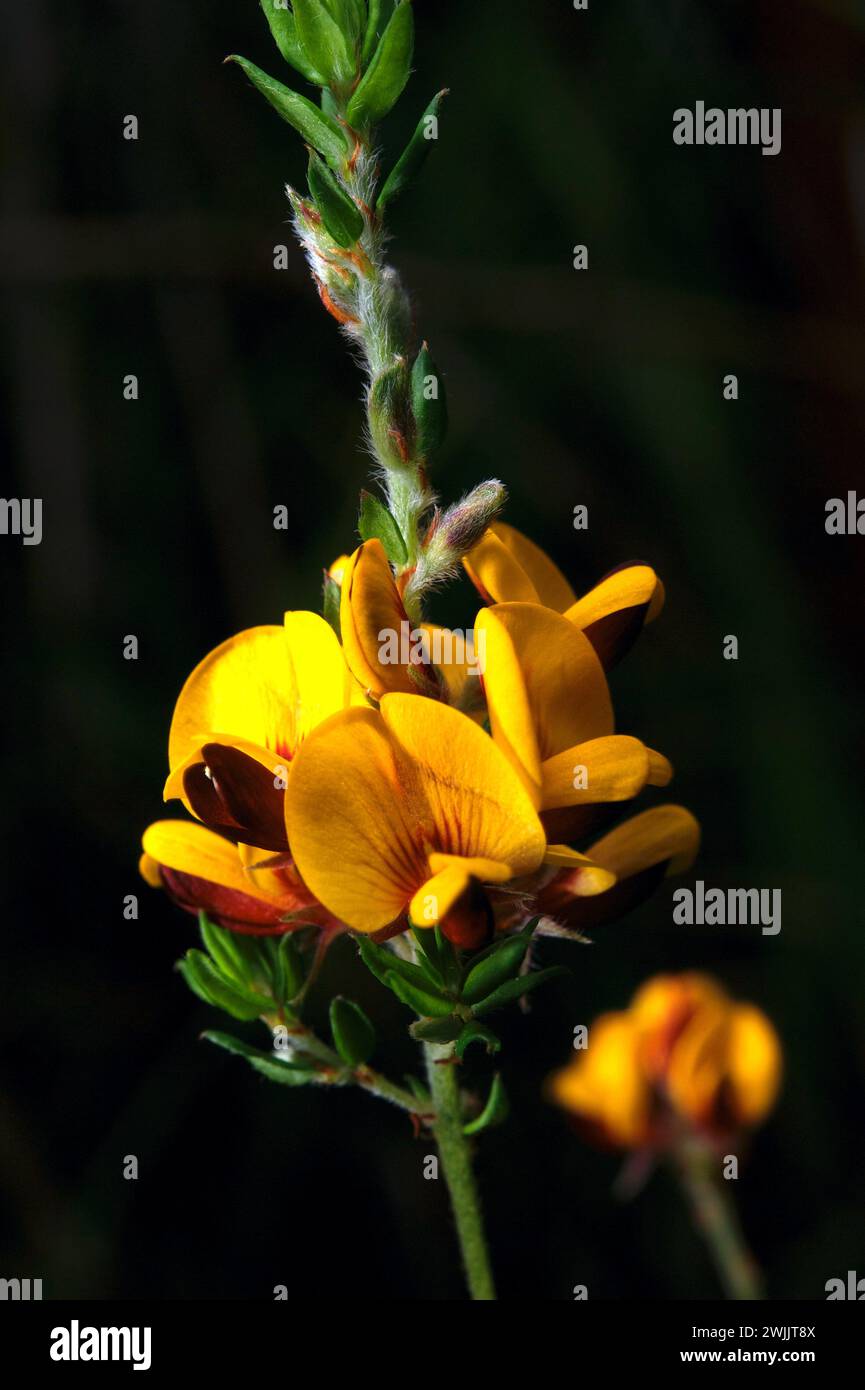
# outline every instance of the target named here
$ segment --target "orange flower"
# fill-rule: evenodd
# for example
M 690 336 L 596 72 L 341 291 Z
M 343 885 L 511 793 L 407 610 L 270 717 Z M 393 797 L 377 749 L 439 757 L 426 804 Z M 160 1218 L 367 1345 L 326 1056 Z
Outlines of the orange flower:
M 588 1047 L 549 1080 L 550 1098 L 572 1115 L 589 1134 L 605 1143 L 622 1147 L 665 1147 L 681 1136 L 683 1130 L 717 1141 L 763 1120 L 777 1096 L 781 1072 L 781 1047 L 773 1026 L 758 1008 L 733 1002 L 718 984 L 704 975 L 656 976 L 639 989 L 627 1011 L 602 1016 L 590 1028 Z

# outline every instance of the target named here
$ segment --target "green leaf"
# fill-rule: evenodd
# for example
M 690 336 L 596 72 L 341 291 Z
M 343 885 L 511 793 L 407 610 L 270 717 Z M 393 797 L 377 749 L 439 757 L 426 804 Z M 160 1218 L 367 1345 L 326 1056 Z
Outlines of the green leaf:
M 309 62 L 298 35 L 295 19 L 291 11 L 285 7 L 279 7 L 274 0 L 261 0 L 261 6 L 267 19 L 272 35 L 283 58 L 311 82 L 319 86 L 324 86 L 324 79 Z
M 203 911 L 198 916 L 200 931 L 205 947 L 222 973 L 248 989 L 270 993 L 273 987 L 274 973 L 274 961 L 271 951 L 271 944 L 267 938 L 256 939 L 252 936 L 231 931 L 213 924 Z
M 286 1061 L 280 1061 L 277 1057 L 250 1046 L 242 1041 L 224 1033 L 216 1031 L 207 1031 L 201 1035 L 206 1040 L 223 1049 L 248 1061 L 255 1071 L 276 1083 L 295 1087 L 311 1083 L 316 1077 L 315 1069 Z
M 358 207 L 340 184 L 331 170 L 315 154 L 311 152 L 308 171 L 309 188 L 328 233 L 339 246 L 349 249 L 356 244 L 364 229 L 364 218 Z
M 377 198 L 376 209 L 381 211 L 407 188 L 420 171 L 436 141 L 428 133 L 436 127 L 430 124 L 431 119 L 437 121 L 440 106 L 448 91 L 444 88 L 431 101 L 424 112 L 407 146 L 388 176 Z
M 237 63 L 255 87 L 270 103 L 279 114 L 300 133 L 304 140 L 320 152 L 335 169 L 341 169 L 347 156 L 347 146 L 342 130 L 335 120 L 305 97 L 293 91 L 269 76 L 251 62 L 237 55 L 232 55 L 225 61 Z
M 403 1003 L 414 1010 L 420 1017 L 446 1018 L 452 1013 L 453 1003 L 431 992 L 426 988 L 420 988 L 392 970 L 384 981 Z
M 322 74 L 327 84 L 339 88 L 351 83 L 355 70 L 355 61 L 345 34 L 341 26 L 320 0 L 292 0 L 297 34 L 309 62 L 315 70 Z
M 250 1021 L 261 1016 L 272 1005 L 272 1001 L 243 988 L 224 976 L 207 955 L 200 951 L 192 949 L 177 964 L 177 968 L 192 991 L 205 1002 L 222 1009 L 239 1020 Z
M 494 1077 L 488 1099 L 483 1111 L 478 1117 L 463 1127 L 463 1133 L 468 1136 L 474 1135 L 494 1126 L 501 1124 L 507 1118 L 510 1109 L 509 1104 L 501 1077 L 498 1072 Z
M 473 1006 L 472 1010 L 474 1017 L 482 1017 L 495 1009 L 503 1006 L 536 989 L 551 979 L 570 975 L 570 971 L 561 966 L 554 966 L 510 981 L 502 985 L 478 1004 Z
M 331 575 L 324 571 L 323 586 L 322 614 L 335 633 L 337 638 L 341 640 L 341 623 L 340 619 L 341 599 L 341 587 Z
M 302 989 L 306 978 L 306 965 L 301 951 L 292 932 L 278 938 L 275 949 L 274 990 L 279 1005 L 284 1005 L 294 999 Z
M 417 451 L 422 458 L 427 458 L 441 446 L 447 433 L 448 417 L 444 383 L 429 352 L 427 344 L 423 343 L 412 367 L 411 379 L 412 403 L 417 430 Z
M 397 566 L 405 564 L 408 554 L 405 542 L 396 521 L 390 511 L 378 498 L 366 491 L 362 491 L 360 513 L 358 523 L 358 532 L 363 542 L 375 538 L 379 539 L 391 564 Z
M 448 1018 L 425 1018 L 411 1024 L 409 1028 L 410 1035 L 417 1041 L 424 1041 L 438 1043 L 443 1045 L 455 1040 L 459 1037 L 464 1027 L 461 1020 L 453 1016 Z
M 414 38 L 413 12 L 410 0 L 403 0 L 394 11 L 368 66 L 347 107 L 346 118 L 350 126 L 363 127 L 377 123 L 390 111 L 402 92 L 410 75 Z
M 367 937 L 360 937 L 358 941 L 359 952 L 366 966 L 379 981 L 391 988 L 389 977 L 396 973 L 409 984 L 420 990 L 435 992 L 429 979 L 423 970 L 373 942 Z
M 517 975 L 526 955 L 530 941 L 522 936 L 512 936 L 496 944 L 496 949 L 483 960 L 470 967 L 462 989 L 462 998 L 472 1005 L 486 997 L 506 981 Z
M 472 1021 L 464 1026 L 456 1040 L 455 1053 L 462 1060 L 468 1048 L 474 1043 L 481 1043 L 485 1046 L 487 1053 L 491 1055 L 501 1050 L 502 1044 L 500 1039 L 485 1025 Z
M 341 996 L 337 996 L 332 1001 L 330 1007 L 330 1022 L 334 1045 L 341 1058 L 351 1067 L 361 1066 L 367 1062 L 374 1051 L 376 1040 L 375 1029 L 365 1013 L 356 1003 Z

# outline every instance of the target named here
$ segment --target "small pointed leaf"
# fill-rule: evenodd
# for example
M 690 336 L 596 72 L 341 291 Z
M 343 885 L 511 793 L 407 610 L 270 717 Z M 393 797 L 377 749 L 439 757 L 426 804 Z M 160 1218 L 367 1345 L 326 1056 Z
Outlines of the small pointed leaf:
M 509 1113 L 510 1107 L 501 1077 L 498 1072 L 494 1077 L 488 1099 L 483 1111 L 478 1117 L 463 1127 L 463 1133 L 468 1136 L 474 1135 L 504 1122 Z
M 476 1018 L 482 1017 L 495 1009 L 503 1006 L 538 988 L 551 979 L 570 976 L 570 971 L 561 966 L 555 966 L 506 982 L 471 1009 Z
M 285 1061 L 280 1061 L 277 1056 L 261 1051 L 229 1035 L 216 1031 L 208 1031 L 201 1035 L 206 1040 L 223 1049 L 248 1061 L 254 1070 L 268 1079 L 282 1085 L 295 1086 L 309 1084 L 316 1079 L 315 1069 Z
M 232 55 L 225 61 L 237 63 L 255 87 L 270 103 L 279 114 L 300 133 L 304 140 L 320 152 L 332 167 L 338 170 L 344 165 L 348 153 L 345 138 L 340 127 L 334 119 L 301 94 L 295 92 L 272 78 L 252 63 L 237 55 Z
M 491 1055 L 501 1050 L 502 1044 L 500 1039 L 488 1027 L 473 1020 L 464 1026 L 456 1040 L 455 1053 L 462 1060 L 468 1048 L 474 1043 L 480 1043 L 484 1045 L 488 1054 Z
M 358 524 L 358 532 L 362 540 L 379 539 L 391 564 L 397 567 L 406 563 L 408 554 L 405 542 L 394 517 L 385 505 L 371 493 L 362 490 L 360 512 Z
M 445 89 L 436 94 L 425 110 L 407 146 L 389 174 L 376 200 L 376 209 L 380 212 L 403 192 L 417 176 L 436 142 L 432 134 L 435 129 L 441 103 L 448 93 Z

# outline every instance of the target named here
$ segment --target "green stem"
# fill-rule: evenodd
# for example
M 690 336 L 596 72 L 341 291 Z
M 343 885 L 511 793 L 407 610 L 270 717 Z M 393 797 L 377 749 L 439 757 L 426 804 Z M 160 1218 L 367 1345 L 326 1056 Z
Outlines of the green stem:
M 430 1108 L 421 1100 L 380 1073 L 365 1065 L 352 1069 L 347 1067 L 336 1051 L 317 1037 L 315 1033 L 305 1025 L 296 1022 L 288 1027 L 288 1036 L 292 1046 L 325 1066 L 338 1077 L 343 1076 L 370 1094 L 394 1104 L 413 1115 L 424 1116 Z
M 424 1050 L 429 1086 L 436 1114 L 433 1130 L 437 1142 L 441 1164 L 448 1187 L 463 1259 L 470 1295 L 473 1300 L 490 1301 L 496 1298 L 483 1225 L 478 1192 L 471 1164 L 469 1143 L 464 1135 L 457 1075 L 452 1048 L 426 1042 Z
M 695 1225 L 705 1239 L 724 1288 L 726 1298 L 753 1301 L 763 1298 L 762 1280 L 759 1268 L 745 1241 L 734 1202 L 716 1172 L 717 1156 L 695 1141 L 683 1138 L 675 1152 L 676 1165 L 681 1184 L 689 1202 Z

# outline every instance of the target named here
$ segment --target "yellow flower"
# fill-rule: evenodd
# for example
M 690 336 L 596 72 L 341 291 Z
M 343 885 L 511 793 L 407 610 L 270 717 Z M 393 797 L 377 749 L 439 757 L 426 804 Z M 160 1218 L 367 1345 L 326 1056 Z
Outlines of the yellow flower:
M 744 1127 L 759 1124 L 774 1104 L 781 1076 L 781 1047 L 773 1026 L 757 1007 L 733 1002 L 720 985 L 705 976 L 695 973 L 654 978 L 639 989 L 627 1011 L 603 1016 L 591 1026 L 587 1049 L 550 1079 L 550 1098 L 575 1117 L 586 1132 L 603 1142 L 624 1147 L 665 1146 L 679 1138 L 683 1128 L 719 1142 Z
M 631 646 L 645 623 L 653 620 L 660 613 L 664 600 L 664 588 L 651 566 L 632 562 L 612 571 L 579 599 L 567 579 L 544 551 L 515 528 L 496 521 L 464 559 L 465 568 L 486 603 L 522 602 L 541 605 L 563 615 L 576 627 L 585 632 L 606 670 L 618 662 Z
M 517 770 L 551 837 L 569 842 L 597 823 L 598 811 L 588 818 L 585 809 L 635 798 L 647 784 L 665 786 L 673 772 L 667 760 L 632 737 L 615 735 L 612 704 L 603 667 L 588 637 L 564 616 L 529 602 L 500 603 L 479 613 L 475 623 L 476 640 L 484 651 L 484 683 L 493 737 Z
M 328 624 L 315 613 L 299 611 L 286 613 L 283 626 L 263 626 L 245 630 L 219 646 L 199 663 L 184 684 L 175 708 L 169 736 L 169 774 L 163 798 L 178 797 L 202 821 L 235 840 L 273 851 L 286 850 L 283 799 L 292 759 L 306 735 L 324 719 L 363 697 L 352 680 L 336 636 Z
M 306 740 L 296 759 L 286 799 L 287 828 L 292 853 L 306 885 L 333 914 L 359 932 L 374 933 L 400 922 L 455 931 L 463 945 L 480 938 L 486 906 L 472 897 L 475 886 L 483 884 L 495 888 L 534 873 L 543 862 L 548 849 L 538 816 L 516 772 L 486 733 L 467 716 L 442 703 L 416 695 L 395 693 L 382 696 L 380 710 L 358 709 L 333 716 Z M 610 884 L 612 876 L 602 871 L 598 886 Z

